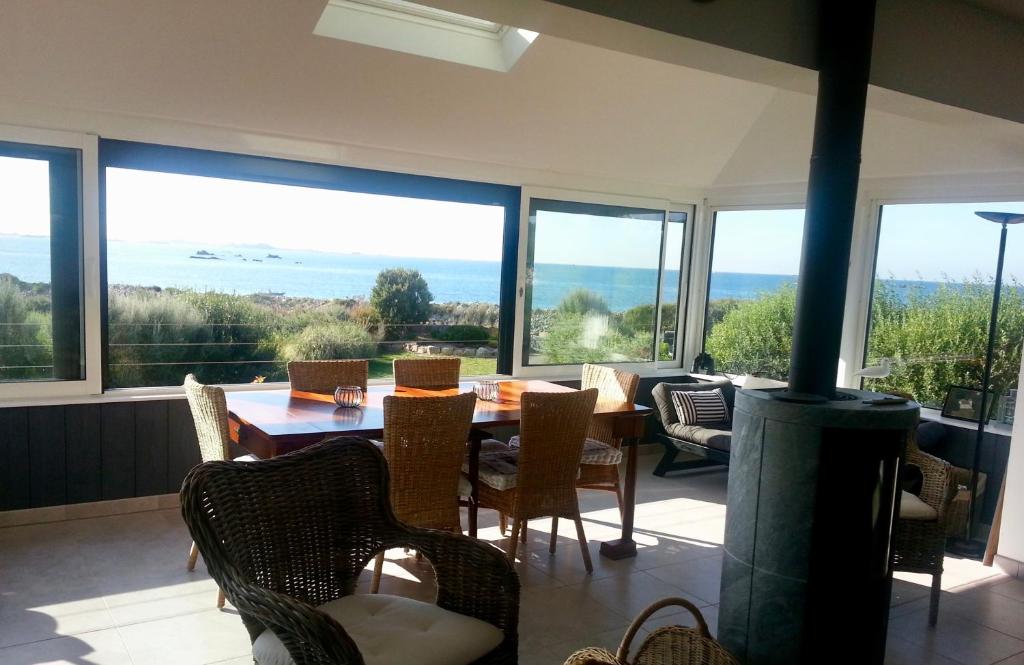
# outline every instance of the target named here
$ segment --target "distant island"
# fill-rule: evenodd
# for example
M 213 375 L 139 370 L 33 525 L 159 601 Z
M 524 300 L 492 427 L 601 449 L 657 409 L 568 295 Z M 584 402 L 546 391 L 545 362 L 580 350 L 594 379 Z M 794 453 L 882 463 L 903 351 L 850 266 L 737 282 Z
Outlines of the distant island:
M 195 255 L 191 255 L 189 259 L 214 260 L 224 260 L 219 257 L 209 253 L 204 254 L 201 252 Z
M 204 249 L 202 249 L 196 252 L 196 256 L 214 256 L 214 253 L 208 251 Z
M 274 254 L 267 254 L 266 257 L 268 259 L 281 259 L 281 256 Z

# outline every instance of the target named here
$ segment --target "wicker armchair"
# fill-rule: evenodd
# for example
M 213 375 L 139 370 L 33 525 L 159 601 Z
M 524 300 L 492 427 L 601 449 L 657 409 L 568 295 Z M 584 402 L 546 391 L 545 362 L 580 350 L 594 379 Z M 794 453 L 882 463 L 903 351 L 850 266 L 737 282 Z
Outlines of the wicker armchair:
M 446 388 L 459 386 L 461 363 L 461 358 L 441 358 L 426 358 L 418 359 L 414 358 L 396 359 L 392 362 L 395 385 L 410 388 Z
M 577 487 L 615 491 L 620 513 L 624 510 L 618 465 L 622 458 L 622 439 L 613 437 L 611 420 L 594 418 L 589 426 L 582 456 Z M 581 389 L 597 388 L 599 401 L 633 403 L 639 382 L 639 375 L 599 365 L 584 364 Z
M 321 360 L 319 361 L 293 361 L 288 363 L 287 367 L 290 384 L 293 390 L 316 393 L 333 394 L 338 386 L 358 386 L 366 391 L 368 381 L 368 360 Z
M 553 517 L 549 552 L 555 553 L 559 517 L 574 520 L 586 571 L 592 572 L 592 564 L 579 510 L 576 482 L 586 431 L 592 417 L 598 394 L 597 388 L 563 393 L 524 392 L 521 396 L 520 447 L 503 452 L 480 454 L 478 498 L 480 507 L 491 508 L 514 519 L 508 553 L 510 561 L 515 559 L 519 538 L 524 536 L 529 518 Z
M 929 615 L 929 625 L 935 625 L 937 621 L 946 538 L 946 522 L 948 518 L 950 503 L 954 495 L 952 466 L 945 461 L 921 451 L 916 444 L 916 437 L 912 435 L 907 444 L 906 463 L 915 465 L 921 469 L 923 480 L 921 492 L 917 498 L 926 505 L 924 514 L 912 515 L 912 507 L 907 505 L 908 499 L 913 500 L 913 496 L 905 496 L 901 504 L 900 517 L 894 530 L 893 559 L 895 571 L 930 574 L 932 579 Z
M 466 442 L 470 431 L 476 400 L 474 392 L 459 395 L 438 397 L 406 397 L 388 396 L 384 398 L 383 453 L 388 462 L 391 480 L 390 501 L 396 516 L 407 525 L 461 533 L 459 497 L 471 495 L 470 483 L 461 474 Z M 371 590 L 374 594 L 378 591 L 384 559 L 383 550 L 377 556 Z
M 228 415 L 225 394 L 222 388 L 200 384 L 193 374 L 188 374 L 183 385 L 195 425 L 202 462 L 230 459 L 230 436 L 228 422 Z M 190 548 L 187 560 L 187 570 L 194 571 L 199 553 L 198 545 L 193 541 Z M 254 454 L 239 456 L 235 461 L 254 461 L 258 459 Z M 225 602 L 224 591 L 219 591 L 217 599 L 217 608 L 223 607 Z
M 186 477 L 181 492 L 182 516 L 207 559 L 212 574 L 236 606 L 253 642 L 255 663 L 293 662 L 297 665 L 333 665 L 378 662 L 516 663 L 519 577 L 498 549 L 458 534 L 409 527 L 397 520 L 390 506 L 388 466 L 381 452 L 365 439 L 339 438 L 272 459 L 246 464 L 212 462 L 196 467 Z M 381 595 L 353 595 L 360 573 L 377 552 L 394 547 L 410 547 L 429 559 L 437 575 L 436 605 Z M 419 616 L 435 617 L 414 630 L 392 613 L 367 611 L 386 601 L 413 608 Z M 426 646 L 422 640 L 434 638 L 438 614 L 447 622 L 465 625 Z M 467 646 L 482 629 L 495 645 L 483 653 L 466 653 Z M 363 608 L 358 620 L 345 620 L 351 607 Z M 409 660 L 408 649 L 417 649 L 423 656 Z M 369 630 L 376 630 L 373 640 L 365 638 Z M 360 649 L 374 651 L 365 659 Z
M 563 665 L 740 665 L 736 659 L 711 637 L 706 623 L 696 606 L 682 598 L 667 598 L 653 604 L 646 609 L 631 623 L 615 655 L 604 649 L 590 647 L 574 652 Z M 634 658 L 629 660 L 629 651 L 632 641 L 645 621 L 657 611 L 668 606 L 682 606 L 696 618 L 697 627 L 665 626 L 652 630 L 638 649 Z

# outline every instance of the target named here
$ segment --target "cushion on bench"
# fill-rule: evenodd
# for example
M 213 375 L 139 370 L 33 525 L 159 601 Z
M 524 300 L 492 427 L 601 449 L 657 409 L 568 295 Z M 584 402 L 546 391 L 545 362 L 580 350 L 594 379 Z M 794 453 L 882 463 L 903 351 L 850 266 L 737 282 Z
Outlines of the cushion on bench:
M 677 423 L 666 426 L 666 432 L 669 436 L 702 446 L 724 452 L 729 452 L 731 447 L 731 423 L 719 423 L 704 425 L 685 425 Z

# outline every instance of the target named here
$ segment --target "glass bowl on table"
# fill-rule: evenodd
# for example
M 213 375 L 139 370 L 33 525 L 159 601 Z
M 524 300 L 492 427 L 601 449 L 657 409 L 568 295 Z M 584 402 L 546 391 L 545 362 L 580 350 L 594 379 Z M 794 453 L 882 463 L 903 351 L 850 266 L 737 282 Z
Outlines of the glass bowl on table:
M 363 400 L 364 394 L 363 389 L 359 386 L 337 386 L 334 392 L 334 401 L 339 407 L 352 408 L 360 406 Z
M 498 401 L 500 390 L 498 382 L 494 380 L 480 380 L 475 383 L 474 390 L 480 400 L 494 402 Z

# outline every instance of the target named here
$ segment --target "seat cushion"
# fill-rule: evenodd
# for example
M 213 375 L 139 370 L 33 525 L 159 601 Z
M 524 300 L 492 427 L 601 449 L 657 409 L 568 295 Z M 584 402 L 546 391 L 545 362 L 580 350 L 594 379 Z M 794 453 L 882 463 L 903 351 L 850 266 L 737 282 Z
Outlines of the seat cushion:
M 509 445 L 501 441 L 494 439 L 484 439 L 481 443 L 481 447 L 480 449 L 482 453 L 495 452 L 507 452 L 509 449 Z M 518 437 L 513 437 L 517 439 L 517 446 L 518 444 Z
M 500 629 L 484 621 L 446 610 L 435 605 L 406 598 L 379 594 L 346 596 L 316 608 L 337 620 L 354 641 L 367 665 L 392 665 L 400 663 L 416 663 L 420 665 L 463 665 L 473 662 L 491 651 L 502 643 L 504 636 Z M 252 647 L 253 657 L 257 665 L 294 665 L 294 661 L 276 635 L 268 628 L 257 638 Z
M 708 391 L 676 391 L 671 393 L 672 402 L 676 411 L 677 421 L 684 425 L 698 425 L 730 421 L 729 410 L 722 391 L 719 387 Z
M 622 459 L 622 451 L 608 444 L 595 439 L 587 438 L 584 444 L 581 460 L 581 464 L 600 465 L 618 465 Z
M 241 462 L 249 462 L 258 461 L 262 458 L 260 458 L 254 454 L 247 454 L 238 457 L 234 457 L 232 461 Z
M 902 491 L 899 518 L 904 520 L 913 521 L 935 521 L 938 517 L 937 511 L 918 497 L 911 493 L 906 491 Z
M 516 487 L 518 475 L 518 450 L 509 450 L 502 452 L 481 453 L 479 457 L 478 473 L 479 481 L 497 490 L 508 490 Z M 463 472 L 468 474 L 470 469 L 467 461 L 463 466 Z
M 471 496 L 472 492 L 472 485 L 468 478 L 461 474 L 459 475 L 458 492 L 459 497 L 467 497 Z
M 666 431 L 671 436 L 692 443 L 724 452 L 729 452 L 731 447 L 731 423 L 718 423 L 704 426 L 694 425 L 684 425 L 676 423 L 666 427 Z

